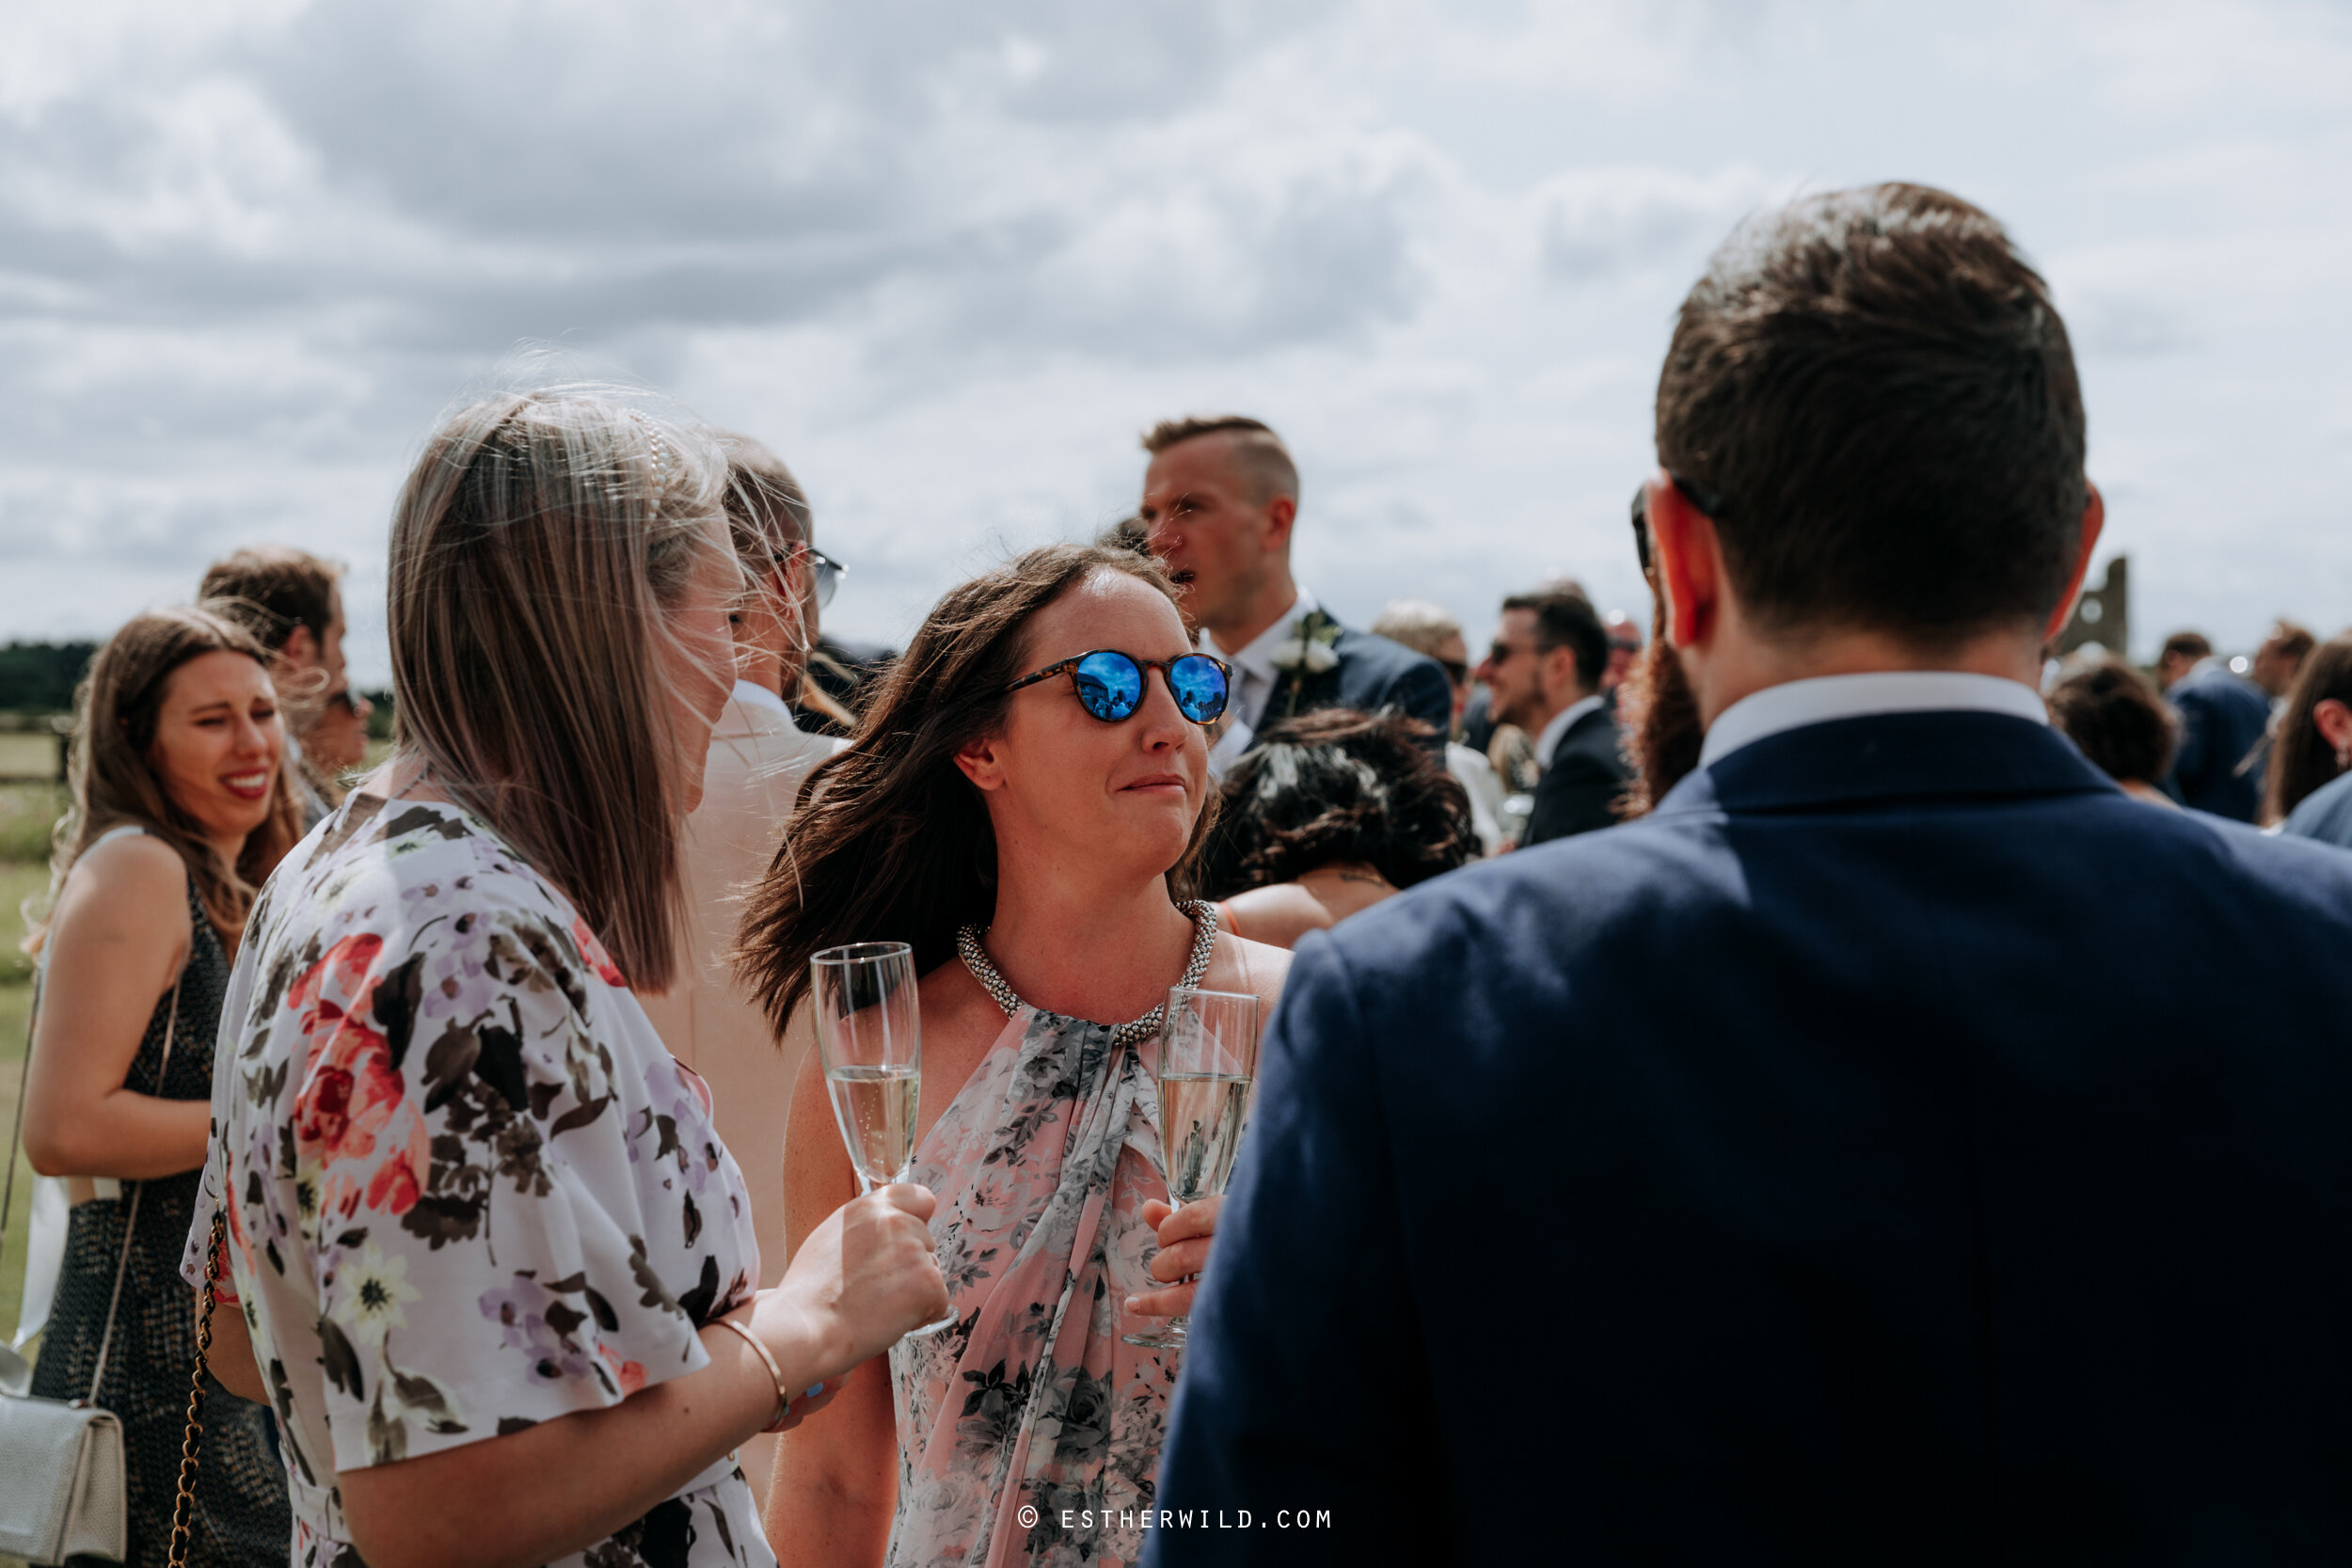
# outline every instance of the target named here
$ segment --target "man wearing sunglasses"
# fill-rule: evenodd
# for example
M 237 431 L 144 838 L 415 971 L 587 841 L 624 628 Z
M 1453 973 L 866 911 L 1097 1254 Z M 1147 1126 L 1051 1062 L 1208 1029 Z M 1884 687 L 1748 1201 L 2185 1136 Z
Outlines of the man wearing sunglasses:
M 1475 673 L 1492 694 L 1492 711 L 1499 721 L 1515 724 L 1532 736 L 1540 771 L 1532 815 L 1519 842 L 1526 847 L 1613 825 L 1613 804 L 1625 790 L 1629 772 L 1621 755 L 1617 724 L 1601 686 L 1609 666 L 1609 637 L 1587 598 L 1573 590 L 1554 589 L 1505 599 L 1501 630 Z
M 1388 640 L 1340 625 L 1292 575 L 1290 556 L 1300 490 L 1295 467 L 1277 435 L 1263 422 L 1241 415 L 1163 420 L 1141 437 L 1150 457 L 1139 513 L 1151 547 L 1185 594 L 1184 610 L 1200 629 L 1200 647 L 1232 667 L 1236 684 L 1223 733 L 1209 761 L 1219 771 L 1250 745 L 1254 733 L 1272 720 L 1324 708 L 1396 709 L 1432 725 L 1429 749 L 1439 752 L 1452 724 L 1452 689 L 1437 662 Z
M 1328 1510 L 1328 1529 L 1158 1528 L 1145 1563 L 1507 1562 L 1901 1564 L 2352 1562 L 2346 1434 L 2352 1422 L 2352 856 L 2131 800 L 2049 726 L 2039 690 L 2042 648 L 2065 626 L 2103 527 L 2074 359 L 2049 291 L 1991 215 L 1940 190 L 1889 184 L 1809 197 L 1743 224 L 1683 302 L 1658 385 L 1645 545 L 1705 733 L 1699 765 L 1642 818 L 1464 869 L 1384 902 L 1303 945 L 1263 1047 L 1249 1130 L 1195 1310 L 1154 1507 L 1160 1522 Z

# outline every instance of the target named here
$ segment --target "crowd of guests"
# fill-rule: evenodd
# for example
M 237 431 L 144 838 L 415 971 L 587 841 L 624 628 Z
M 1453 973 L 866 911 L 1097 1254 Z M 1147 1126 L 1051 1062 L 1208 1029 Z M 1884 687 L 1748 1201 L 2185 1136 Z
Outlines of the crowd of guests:
M 192 1561 L 302 1564 L 1490 1560 L 1526 1547 L 1474 1499 L 1574 1496 L 1557 1540 L 1680 1560 L 2155 1556 L 2194 1538 L 2344 1544 L 2325 1447 L 2342 1408 L 2344 1172 L 2300 1139 L 2352 1091 L 2332 1057 L 2350 981 L 2311 952 L 2352 932 L 2352 861 L 2224 828 L 2227 818 L 2352 848 L 2352 641 L 2279 626 L 2241 675 L 2184 632 L 2147 674 L 2111 655 L 2046 663 L 2101 530 L 2063 325 L 1997 223 L 1942 192 L 1892 185 L 1804 200 L 1744 228 L 1685 302 L 1658 396 L 1660 472 L 1630 508 L 1650 628 L 1562 579 L 1504 598 L 1481 657 L 1446 608 L 1401 598 L 1358 630 L 1295 573 L 1301 475 L 1276 431 L 1244 416 L 1168 420 L 1147 432 L 1136 512 L 1092 542 L 1032 549 L 946 593 L 900 653 L 827 641 L 820 620 L 839 575 L 793 472 L 767 446 L 582 388 L 489 398 L 433 432 L 393 512 L 387 600 L 398 738 L 371 772 L 336 567 L 288 547 L 243 549 L 106 643 L 85 684 L 40 961 L 24 1143 L 75 1200 L 35 1392 L 118 1411 L 128 1436 L 132 1561 L 163 1560 L 204 1277 L 217 1275 Z M 874 939 L 913 945 L 925 1047 L 911 1181 L 867 1191 L 845 1151 L 807 1018 L 812 956 Z M 1170 1209 L 1147 1037 L 1177 978 L 1257 998 L 1275 1023 L 1233 1196 Z M 2177 1040 L 2206 1002 L 2149 967 L 2166 912 L 2209 938 L 2207 974 L 2270 987 L 2241 1084 Z M 1169 1510 L 1336 1512 L 1324 1533 L 1186 1530 Z M 2118 1012 L 2085 1035 L 2078 982 L 2104 975 Z M 2168 1041 L 2141 1076 L 2088 1040 Z M 1184 1350 L 1135 1343 L 1138 1329 L 1190 1312 Z M 2216 1363 L 2193 1386 L 2151 1389 L 2183 1355 Z M 2167 1141 L 2192 1100 L 2201 1142 Z M 2299 1304 L 2259 1328 L 2248 1300 Z

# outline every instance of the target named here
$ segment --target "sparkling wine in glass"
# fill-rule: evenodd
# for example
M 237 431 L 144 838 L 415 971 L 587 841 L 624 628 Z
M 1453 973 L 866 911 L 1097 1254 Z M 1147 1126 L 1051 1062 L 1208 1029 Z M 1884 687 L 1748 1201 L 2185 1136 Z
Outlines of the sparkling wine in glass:
M 903 942 L 866 942 L 826 949 L 812 956 L 812 1005 L 824 1076 L 839 1131 L 863 1192 L 907 1180 L 915 1149 L 921 1079 L 921 1037 L 918 996 L 912 947 Z M 910 1332 L 917 1336 L 935 1332 L 956 1322 L 952 1308 L 946 1318 Z
M 1224 1194 L 1245 1129 L 1259 1038 L 1259 1001 L 1256 995 L 1176 987 L 1168 993 L 1161 1028 L 1146 1061 L 1157 1078 L 1164 1171 L 1173 1207 Z M 1176 1315 L 1158 1327 L 1123 1336 L 1126 1342 L 1152 1348 L 1176 1348 L 1185 1343 L 1187 1319 Z

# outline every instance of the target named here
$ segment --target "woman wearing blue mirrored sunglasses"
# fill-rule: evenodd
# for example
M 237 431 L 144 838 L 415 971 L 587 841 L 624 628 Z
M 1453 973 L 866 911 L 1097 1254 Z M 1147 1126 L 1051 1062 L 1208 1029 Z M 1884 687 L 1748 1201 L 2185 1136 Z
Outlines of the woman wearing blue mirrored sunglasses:
M 955 1324 L 862 1373 L 792 1434 L 768 1497 L 773 1538 L 852 1542 L 875 1561 L 1025 1561 L 1029 1532 L 1018 1518 L 1038 1475 L 1083 1495 L 1142 1496 L 1154 1476 L 1177 1354 L 1125 1340 L 1185 1311 L 1216 1229 L 1217 1199 L 1168 1213 L 1156 1124 L 1154 1016 L 1173 984 L 1254 993 L 1270 1014 L 1289 955 L 1218 929 L 1214 908 L 1191 897 L 1212 800 L 1206 730 L 1226 709 L 1229 671 L 1194 650 L 1169 582 L 1148 556 L 1064 545 L 1032 552 L 946 595 L 888 674 L 845 752 L 816 770 L 740 931 L 745 973 L 780 1023 L 806 992 L 811 953 L 840 942 L 898 940 L 914 946 L 923 1045 L 912 1180 L 931 1187 Z M 805 1055 L 785 1141 L 787 1231 L 791 1245 L 857 1192 L 815 1052 Z M 1113 1427 L 1051 1420 L 1046 1401 L 1015 1402 L 976 1446 L 963 1414 L 974 1383 L 1017 1365 L 1038 1388 L 1084 1383 L 1124 1417 Z M 1133 1561 L 1142 1546 L 1136 1517 L 1102 1510 L 1082 1538 L 1090 1559 Z M 1026 1327 L 1060 1324 L 1045 1343 Z
M 1118 650 L 1097 650 L 1055 663 L 1012 682 L 1009 693 L 1069 672 L 1082 706 L 1096 719 L 1115 723 L 1132 716 L 1142 702 L 1147 671 L 1160 670 L 1180 713 L 1196 725 L 1211 724 L 1223 714 L 1230 693 L 1230 668 L 1210 656 L 1195 653 L 1162 660 L 1143 659 Z

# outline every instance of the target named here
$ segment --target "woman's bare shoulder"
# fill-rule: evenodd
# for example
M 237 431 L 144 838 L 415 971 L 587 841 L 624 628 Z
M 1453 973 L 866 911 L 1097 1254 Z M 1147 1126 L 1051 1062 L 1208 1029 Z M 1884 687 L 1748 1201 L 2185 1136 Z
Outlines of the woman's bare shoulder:
M 1333 924 L 1333 914 L 1313 894 L 1297 882 L 1260 886 L 1226 899 L 1237 934 L 1263 946 L 1289 950 L 1308 931 L 1327 928 Z
M 1292 959 L 1291 951 L 1268 943 L 1221 933 L 1204 984 L 1208 989 L 1252 992 L 1260 997 L 1263 1010 L 1268 1017 L 1279 999 Z
M 75 863 L 59 894 L 57 919 L 62 924 L 76 916 L 103 915 L 109 927 L 136 926 L 184 931 L 189 924 L 185 896 L 188 884 L 187 867 L 179 853 L 165 841 L 149 833 L 126 834 L 86 850 Z

